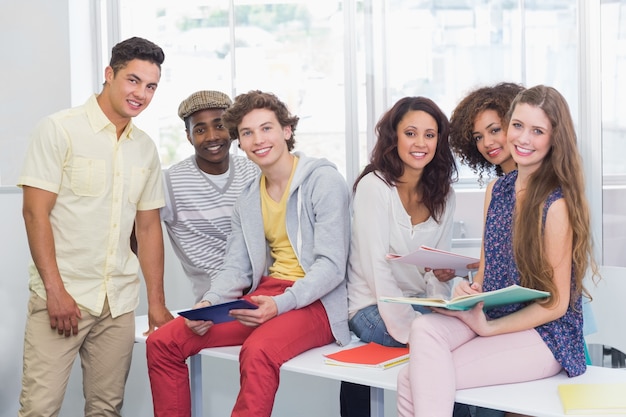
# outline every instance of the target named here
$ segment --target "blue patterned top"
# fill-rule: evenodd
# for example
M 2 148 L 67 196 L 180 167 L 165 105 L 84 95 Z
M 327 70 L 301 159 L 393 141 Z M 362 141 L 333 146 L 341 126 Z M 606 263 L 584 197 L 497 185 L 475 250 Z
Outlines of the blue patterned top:
M 520 279 L 513 252 L 512 237 L 513 213 L 516 201 L 515 186 L 518 171 L 514 171 L 498 179 L 493 188 L 491 201 L 488 209 L 485 230 L 484 242 L 485 250 L 485 267 L 483 287 L 483 291 L 491 291 L 514 284 L 520 285 Z M 581 296 L 575 302 L 570 304 L 565 315 L 558 319 L 537 327 L 536 330 L 570 377 L 576 376 L 586 372 L 586 363 L 584 353 L 583 324 Z M 487 316 L 492 319 L 498 318 L 512 313 L 525 307 L 528 303 L 520 303 L 493 308 L 487 311 Z M 552 203 L 563 197 L 561 188 L 557 188 L 548 196 L 543 211 L 543 222 L 545 223 L 547 212 Z M 574 277 L 572 273 L 572 286 L 574 286 Z

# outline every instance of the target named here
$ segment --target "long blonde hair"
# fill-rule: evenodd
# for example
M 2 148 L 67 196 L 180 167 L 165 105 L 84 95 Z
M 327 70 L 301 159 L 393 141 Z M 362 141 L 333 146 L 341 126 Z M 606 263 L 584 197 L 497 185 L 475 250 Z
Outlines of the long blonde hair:
M 551 147 L 540 166 L 529 178 L 524 198 L 516 209 L 513 230 L 513 247 L 515 259 L 520 273 L 521 285 L 544 290 L 557 294 L 553 276 L 553 270 L 547 260 L 544 246 L 542 217 L 546 199 L 555 188 L 560 187 L 565 201 L 573 234 L 572 272 L 575 280 L 571 296 L 572 304 L 585 291 L 582 282 L 589 266 L 597 275 L 597 267 L 593 258 L 589 208 L 585 195 L 582 162 L 577 146 L 577 139 L 572 119 L 567 102 L 557 90 L 551 87 L 539 85 L 520 92 L 513 101 L 507 116 L 507 125 L 516 106 L 522 102 L 543 110 L 552 125 Z M 552 296 L 549 304 L 556 302 L 556 298 Z

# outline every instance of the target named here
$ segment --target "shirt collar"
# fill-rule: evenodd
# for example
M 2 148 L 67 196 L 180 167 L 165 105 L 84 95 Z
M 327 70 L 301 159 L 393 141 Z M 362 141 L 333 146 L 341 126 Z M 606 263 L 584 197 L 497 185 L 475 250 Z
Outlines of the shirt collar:
M 109 120 L 100 107 L 97 101 L 97 94 L 92 94 L 85 104 L 85 106 L 89 122 L 95 133 L 103 130 L 109 126 L 115 131 L 115 127 L 111 121 Z M 125 128 L 120 138 L 120 140 L 125 138 L 132 139 L 134 138 L 134 127 L 132 119 L 131 119 Z

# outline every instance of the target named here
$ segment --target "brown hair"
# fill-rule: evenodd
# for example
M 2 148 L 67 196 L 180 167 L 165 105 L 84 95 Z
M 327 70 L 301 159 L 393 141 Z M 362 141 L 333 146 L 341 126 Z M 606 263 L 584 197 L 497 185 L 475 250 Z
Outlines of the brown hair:
M 552 268 L 546 258 L 543 237 L 543 210 L 546 199 L 555 188 L 560 187 L 566 204 L 573 235 L 572 271 L 575 281 L 572 291 L 571 304 L 585 291 L 582 284 L 587 268 L 591 265 L 593 273 L 597 276 L 597 267 L 593 258 L 589 207 L 585 196 L 583 171 L 581 158 L 577 148 L 577 138 L 567 102 L 557 90 L 551 87 L 540 85 L 524 90 L 515 98 L 506 117 L 507 126 L 516 106 L 522 102 L 543 110 L 550 122 L 552 129 L 550 141 L 551 147 L 540 166 L 529 178 L 524 198 L 515 211 L 513 231 L 513 247 L 515 259 L 520 273 L 521 285 L 547 291 L 556 294 Z M 550 304 L 556 302 L 553 296 Z
M 438 127 L 437 146 L 433 160 L 425 167 L 421 178 L 416 187 L 422 196 L 422 202 L 428 209 L 432 217 L 438 222 L 445 209 L 446 200 L 451 186 L 452 181 L 456 179 L 457 169 L 448 141 L 449 131 L 449 121 L 441 109 L 430 99 L 423 97 L 406 97 L 401 99 L 381 117 L 375 128 L 376 134 L 378 138 L 371 155 L 370 161 L 356 180 L 353 187 L 354 192 L 360 180 L 370 172 L 376 172 L 388 185 L 395 185 L 404 172 L 404 164 L 399 155 L 397 149 L 398 141 L 397 126 L 408 111 L 424 111 L 434 118 Z
M 282 127 L 290 126 L 292 134 L 290 138 L 286 141 L 289 151 L 293 150 L 295 143 L 295 131 L 299 120 L 298 116 L 291 115 L 285 104 L 274 94 L 257 90 L 252 90 L 247 93 L 241 94 L 236 97 L 233 105 L 226 110 L 222 116 L 222 120 L 229 131 L 232 138 L 239 139 L 238 127 L 245 116 L 251 111 L 255 109 L 267 109 L 274 112 L 278 121 Z
M 494 85 L 482 87 L 474 90 L 461 100 L 453 111 L 450 120 L 450 145 L 452 149 L 462 162 L 478 174 L 480 184 L 484 184 L 484 178 L 494 171 L 498 177 L 504 173 L 499 165 L 495 166 L 480 153 L 472 134 L 474 130 L 474 123 L 479 114 L 487 110 L 494 110 L 501 120 L 502 128 L 506 130 L 504 122 L 507 113 L 514 98 L 524 87 L 518 84 L 505 82 Z
M 129 62 L 135 59 L 147 61 L 157 65 L 160 70 L 165 57 L 162 49 L 154 43 L 148 40 L 138 37 L 132 37 L 117 44 L 113 47 L 109 65 L 113 70 L 114 76 L 121 69 L 126 67 Z

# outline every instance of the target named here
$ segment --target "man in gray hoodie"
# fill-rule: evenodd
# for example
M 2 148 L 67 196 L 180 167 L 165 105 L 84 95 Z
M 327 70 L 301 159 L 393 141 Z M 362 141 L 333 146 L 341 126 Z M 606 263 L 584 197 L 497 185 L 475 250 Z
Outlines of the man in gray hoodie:
M 293 152 L 295 131 L 299 118 L 291 115 L 284 103 L 271 93 L 252 91 L 236 98 L 234 104 L 222 115 L 222 119 L 249 158 L 259 166 L 262 176 L 243 190 L 235 206 L 232 219 L 232 232 L 228 240 L 224 264 L 197 307 L 219 304 L 241 298 L 247 299 L 257 305 L 257 309 L 230 310 L 235 320 L 215 325 L 210 321 L 194 321 L 178 318 L 154 332 L 147 340 L 148 367 L 153 397 L 155 417 L 168 416 L 190 416 L 191 410 L 188 371 L 185 360 L 205 347 L 242 345 L 240 357 L 241 385 L 231 416 L 270 416 L 279 382 L 279 368 L 286 361 L 309 349 L 335 342 L 343 346 L 350 341 L 347 319 L 347 300 L 345 276 L 350 234 L 349 195 L 347 184 L 334 165 L 324 159 L 315 159 Z

